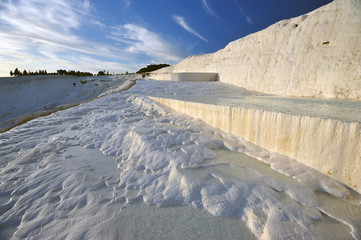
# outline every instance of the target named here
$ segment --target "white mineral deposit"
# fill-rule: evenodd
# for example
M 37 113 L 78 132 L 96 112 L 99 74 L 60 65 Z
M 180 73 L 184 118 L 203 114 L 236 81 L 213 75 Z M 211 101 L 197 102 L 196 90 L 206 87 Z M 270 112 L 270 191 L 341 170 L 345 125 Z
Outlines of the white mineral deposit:
M 290 19 L 281 21 L 261 31 L 229 43 L 225 48 L 213 53 L 190 57 L 173 66 L 159 70 L 159 77 L 154 73 L 153 79 L 162 78 L 162 74 L 181 72 L 215 72 L 219 74 L 220 81 L 228 83 L 251 90 L 283 96 L 318 97 L 325 98 L 361 99 L 361 2 L 357 0 L 336 0 L 331 3 L 304 15 Z
M 143 239 L 276 239 L 361 239 L 361 13 L 361 0 L 336 0 L 331 3 L 302 16 L 279 22 L 266 29 L 230 43 L 225 48 L 214 53 L 190 57 L 177 64 L 154 72 L 148 77 L 136 74 L 79 77 L 69 76 L 29 76 L 0 78 L 0 239 Z M 113 33 L 112 38 L 122 39 L 121 46 L 135 40 L 141 44 L 144 37 L 159 41 L 159 35 L 128 23 L 125 27 L 111 27 L 112 31 L 141 30 L 142 38 L 128 34 L 126 39 Z M 183 17 L 173 16 L 174 21 L 194 37 L 207 44 L 207 39 L 188 26 Z M 214 18 L 218 17 L 205 1 L 201 1 L 203 8 Z M 92 51 L 83 40 L 81 51 L 91 55 Z M 16 24 L 17 9 L 12 8 L 12 23 Z M 71 23 L 78 27 L 75 15 L 69 15 Z M 90 0 L 78 5 L 91 9 Z M 0 5 L 4 10 L 13 3 L 9 1 Z M 79 38 L 75 37 L 67 42 L 67 48 Z M 54 41 L 46 47 L 61 47 Z M 94 20 L 94 26 L 105 28 L 101 23 Z M 68 6 L 69 2 L 61 0 L 61 6 Z M 125 1 L 131 9 L 133 1 Z M 30 35 L 34 42 L 37 35 Z M 1 15 L 0 20 L 9 20 Z M 163 51 L 156 56 L 166 55 Z

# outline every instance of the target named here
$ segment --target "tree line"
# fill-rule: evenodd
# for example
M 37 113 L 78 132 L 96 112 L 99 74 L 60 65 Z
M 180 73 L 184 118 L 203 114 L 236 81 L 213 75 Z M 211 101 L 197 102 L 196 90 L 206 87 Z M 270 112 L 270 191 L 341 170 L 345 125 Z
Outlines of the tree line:
M 45 70 L 37 70 L 34 72 L 25 70 L 21 71 L 17 68 L 14 71 L 10 70 L 10 76 L 24 76 L 43 75 L 62 75 L 81 76 L 93 76 L 93 74 L 89 72 L 83 72 L 71 70 L 69 71 L 61 69 L 56 72 L 52 73 L 49 73 Z
M 152 65 L 147 65 L 147 67 L 142 68 L 135 73 L 139 73 L 138 74 L 150 72 L 166 67 L 171 66 L 168 64 L 150 64 Z
M 25 70 L 21 71 L 17 68 L 14 71 L 10 69 L 10 76 L 15 76 L 15 77 L 19 76 L 23 76 L 44 75 L 61 75 L 82 76 L 92 76 L 96 75 L 100 76 L 107 75 L 112 75 L 114 74 L 109 74 L 109 72 L 105 70 L 99 71 L 97 74 L 93 74 L 89 72 L 85 72 L 70 70 L 69 71 L 62 69 L 55 71 L 57 72 L 49 73 L 45 70 L 37 70 L 34 72 Z M 171 66 L 168 64 L 152 64 L 145 67 L 143 67 L 135 73 L 140 74 L 150 72 L 157 70 L 161 68 Z M 128 75 L 128 72 L 124 73 Z

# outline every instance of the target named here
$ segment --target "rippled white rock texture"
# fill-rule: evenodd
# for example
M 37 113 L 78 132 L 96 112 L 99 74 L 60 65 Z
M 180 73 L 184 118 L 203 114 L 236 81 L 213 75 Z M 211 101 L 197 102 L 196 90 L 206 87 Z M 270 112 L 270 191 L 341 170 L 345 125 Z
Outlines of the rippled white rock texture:
M 153 99 L 171 108 L 196 118 L 200 118 L 207 123 L 224 131 L 231 133 L 266 149 L 275 152 L 282 154 L 305 164 L 346 184 L 357 191 L 361 191 L 361 147 L 361 122 L 351 122 L 327 118 L 313 117 L 302 115 L 287 114 L 275 111 L 269 111 L 261 109 L 252 109 L 185 101 L 175 99 L 157 98 Z M 340 195 L 346 197 L 347 193 L 345 192 Z
M 35 119 L 0 134 L 0 237 L 7 239 L 186 239 L 334 239 L 361 239 L 361 227 L 360 195 L 335 180 L 287 157 L 274 153 L 210 126 L 201 121 L 173 111 L 156 103 L 147 96 L 153 91 L 149 86 L 155 85 L 154 95 L 180 95 L 186 88 L 192 96 L 211 91 L 221 94 L 230 92 L 247 95 L 255 94 L 220 83 L 178 83 L 172 86 L 141 80 L 127 92 L 109 91 L 106 95 L 68 109 Z M 268 164 L 255 159 L 267 159 Z

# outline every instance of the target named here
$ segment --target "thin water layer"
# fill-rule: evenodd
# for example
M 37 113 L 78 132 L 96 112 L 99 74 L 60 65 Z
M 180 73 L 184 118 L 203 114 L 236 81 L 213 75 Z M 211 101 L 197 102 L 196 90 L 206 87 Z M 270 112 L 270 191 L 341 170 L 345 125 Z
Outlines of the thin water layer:
M 289 114 L 324 118 L 352 122 L 361 122 L 361 101 L 351 100 L 322 99 L 306 98 L 295 98 L 289 97 L 289 98 L 273 96 L 248 96 L 244 97 L 234 96 L 219 96 L 204 96 L 200 97 L 186 96 L 179 98 L 181 100 L 211 104 L 245 108 L 250 109 L 258 109 L 275 112 L 279 112 Z
M 133 91 L 156 97 L 161 97 L 210 104 L 222 105 L 252 109 L 260 109 L 274 112 L 278 112 L 290 114 L 334 119 L 343 121 L 356 122 L 361 122 L 361 101 L 351 100 L 324 99 L 284 97 L 272 96 L 260 93 L 249 91 L 219 82 L 204 82 L 200 83 L 196 82 L 160 82 L 167 85 L 167 88 L 161 93 L 159 83 L 149 80 L 147 81 L 139 81 L 137 86 Z
M 212 215 L 208 212 L 202 209 L 195 209 L 194 207 L 185 205 L 161 207 L 147 205 L 142 202 L 129 205 L 121 210 L 116 209 L 117 214 L 114 217 L 104 228 L 110 233 L 109 236 L 112 239 L 140 239 L 144 240 L 151 239 L 198 239 L 202 240 L 217 239 L 247 239 L 251 240 L 256 238 L 243 222 L 238 218 L 220 218 Z

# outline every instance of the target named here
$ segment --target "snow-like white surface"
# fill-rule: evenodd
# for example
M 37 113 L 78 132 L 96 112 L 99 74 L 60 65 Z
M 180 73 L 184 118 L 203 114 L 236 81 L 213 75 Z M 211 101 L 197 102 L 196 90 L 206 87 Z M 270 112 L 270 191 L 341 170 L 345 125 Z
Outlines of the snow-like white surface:
M 301 96 L 325 98 L 361 99 L 361 0 L 336 0 L 308 14 L 287 20 L 281 21 L 261 31 L 230 43 L 224 48 L 215 53 L 190 57 L 173 66 L 159 70 L 160 75 L 152 75 L 156 79 L 164 79 L 166 73 L 189 72 L 217 72 L 221 81 L 251 90 L 284 96 Z
M 160 81 L 149 79 L 139 82 L 136 91 L 148 96 L 159 97 L 182 100 L 189 102 L 195 102 L 244 108 L 264 110 L 272 112 L 278 112 L 293 115 L 298 115 L 316 117 L 327 119 L 331 119 L 349 122 L 361 122 L 361 101 L 355 100 L 347 100 L 307 98 L 293 98 L 270 95 L 258 92 L 251 91 L 220 82 L 194 83 L 179 83 L 172 81 Z M 131 93 L 132 89 L 128 92 Z
M 191 116 L 195 118 L 199 118 L 212 126 L 233 134 L 272 151 L 280 153 L 307 165 L 347 185 L 357 191 L 361 192 L 361 177 L 359 173 L 361 169 L 361 101 L 297 98 L 289 98 L 270 96 L 233 87 L 227 84 L 216 82 L 204 84 L 198 83 L 180 83 L 169 81 L 160 81 L 149 80 L 139 81 L 137 87 L 128 92 L 141 91 L 141 94 L 161 98 L 156 100 L 167 106 Z M 161 85 L 167 85 L 166 90 L 162 89 Z
M 338 180 L 359 192 L 361 191 L 361 150 L 360 146 L 361 140 L 361 122 L 348 122 L 326 118 L 312 117 L 305 115 L 294 115 L 261 109 L 252 109 L 240 107 L 233 107 L 226 105 L 192 102 L 174 99 L 162 98 L 152 98 L 155 100 L 173 109 L 202 120 L 209 124 L 222 130 L 231 133 L 266 149 L 290 157 Z M 242 102 L 247 102 L 247 98 L 238 101 Z M 272 102 L 272 98 L 265 99 Z M 358 116 L 354 112 L 349 112 Z M 340 192 L 340 196 L 345 195 Z
M 201 121 L 174 112 L 155 103 L 146 96 L 151 94 L 152 81 L 139 81 L 134 87 L 120 93 L 112 91 L 92 101 L 33 120 L 0 134 L 0 237 L 7 239 L 51 239 L 55 238 L 78 239 L 212 239 L 258 238 L 263 239 L 339 239 L 361 238 L 361 218 L 360 195 L 343 187 L 335 181 L 293 160 L 265 150 L 248 142 L 208 126 Z M 182 94 L 198 95 L 211 90 L 224 95 L 229 91 L 247 96 L 259 94 L 234 88 L 222 83 L 181 83 L 171 86 L 164 83 L 155 87 L 155 94 L 161 96 Z M 347 199 L 338 197 L 342 192 L 347 192 Z M 272 166 L 257 160 L 253 157 L 268 161 Z
M 61 76 L 35 76 L 0 78 L 0 132 L 34 118 L 65 108 L 70 107 L 85 101 L 93 99 L 108 91 L 114 91 L 119 88 L 120 89 L 126 88 L 126 85 L 132 83 L 126 80 L 133 80 L 139 78 L 139 75 L 123 75 L 119 76 L 105 76 L 83 77 Z
M 179 73 L 159 74 L 155 74 L 156 79 L 159 80 L 178 81 L 199 81 L 203 82 L 208 81 L 217 81 L 218 77 L 218 74 L 216 73 L 200 72 L 177 72 Z

